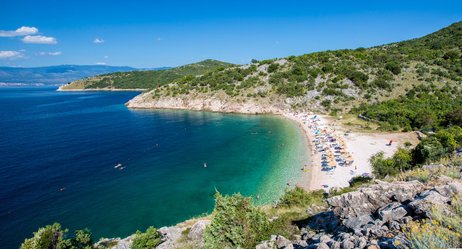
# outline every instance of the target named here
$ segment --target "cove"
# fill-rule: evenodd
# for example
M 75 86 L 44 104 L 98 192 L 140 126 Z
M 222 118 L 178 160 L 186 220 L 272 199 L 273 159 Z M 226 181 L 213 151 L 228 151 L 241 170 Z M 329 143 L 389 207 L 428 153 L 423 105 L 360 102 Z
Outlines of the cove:
M 215 191 L 225 194 L 241 193 L 247 196 L 260 197 L 254 200 L 260 204 L 272 203 L 284 192 L 287 182 L 296 183 L 302 165 L 307 161 L 304 136 L 295 123 L 276 115 L 245 115 L 173 110 L 129 110 L 123 104 L 138 93 L 132 92 L 55 92 L 56 88 L 40 87 L 36 88 L 0 88 L 0 204 L 0 236 L 5 248 L 17 248 L 25 237 L 30 237 L 38 227 L 57 222 L 72 230 L 88 227 L 96 239 L 103 237 L 124 237 L 152 225 L 156 227 L 171 225 L 213 210 Z M 120 163 L 125 168 L 121 170 L 113 167 Z

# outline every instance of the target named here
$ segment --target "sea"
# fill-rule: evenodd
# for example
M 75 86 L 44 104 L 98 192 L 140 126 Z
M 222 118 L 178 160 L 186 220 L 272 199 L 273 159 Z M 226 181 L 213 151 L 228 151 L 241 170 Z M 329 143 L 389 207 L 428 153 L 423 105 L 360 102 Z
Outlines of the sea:
M 238 193 L 252 197 L 257 205 L 272 204 L 291 186 L 297 182 L 303 165 L 309 160 L 306 156 L 306 142 L 301 131 L 294 122 L 275 115 L 244 115 L 175 110 L 129 110 L 124 104 L 139 93 L 135 92 L 58 92 L 55 87 L 0 87 L 0 243 L 3 248 L 17 248 L 40 227 L 57 222 L 71 230 L 89 228 L 95 240 L 104 237 L 124 237 L 151 226 L 159 227 L 173 225 L 190 218 L 210 213 L 214 207 L 214 195 L 218 192 L 227 195 Z

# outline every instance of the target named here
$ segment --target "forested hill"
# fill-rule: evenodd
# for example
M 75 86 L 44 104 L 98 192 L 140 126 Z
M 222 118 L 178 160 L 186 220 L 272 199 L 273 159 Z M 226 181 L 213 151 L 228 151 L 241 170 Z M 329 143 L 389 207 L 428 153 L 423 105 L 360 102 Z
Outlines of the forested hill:
M 196 98 L 219 97 L 225 101 L 264 103 L 269 99 L 283 103 L 290 108 L 322 110 L 330 112 L 347 112 L 363 103 L 376 103 L 404 96 L 408 93 L 417 93 L 427 89 L 439 90 L 445 87 L 452 96 L 460 96 L 460 86 L 462 75 L 461 49 L 462 45 L 462 21 L 421 38 L 374 47 L 319 52 L 297 56 L 253 62 L 248 65 L 217 69 L 198 77 L 184 77 L 169 84 L 157 85 L 154 91 L 144 94 L 145 100 L 152 99 L 183 98 L 192 97 Z
M 185 76 L 190 75 L 194 76 L 203 74 L 216 69 L 232 66 L 232 64 L 215 60 L 209 60 L 211 59 L 199 62 L 164 70 L 157 70 L 135 71 L 104 74 L 75 81 L 60 88 L 63 90 L 94 89 L 148 89 L 152 88 L 157 84 L 163 84 L 168 83 Z

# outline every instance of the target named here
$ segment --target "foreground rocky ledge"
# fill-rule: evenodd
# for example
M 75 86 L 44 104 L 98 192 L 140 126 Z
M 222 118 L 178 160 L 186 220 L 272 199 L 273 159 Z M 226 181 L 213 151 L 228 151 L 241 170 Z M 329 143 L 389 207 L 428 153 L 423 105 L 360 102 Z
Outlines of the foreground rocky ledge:
M 307 221 L 306 225 L 301 228 L 301 233 L 295 236 L 295 240 L 289 240 L 279 235 L 274 235 L 267 241 L 262 242 L 255 248 L 262 249 L 321 248 L 325 249 L 330 248 L 340 249 L 367 248 L 371 249 L 380 248 L 398 248 L 397 244 L 402 244 L 403 236 L 401 229 L 410 221 L 427 218 L 432 208 L 437 207 L 445 209 L 451 205 L 451 197 L 462 194 L 462 181 L 442 176 L 436 183 L 426 184 L 417 181 L 401 182 L 391 182 L 377 181 L 372 185 L 361 188 L 355 191 L 332 197 L 326 200 L 329 207 L 328 211 L 313 214 L 309 206 L 307 212 L 313 215 Z M 207 217 L 199 220 L 192 220 L 170 227 L 165 227 L 158 230 L 163 235 L 163 241 L 157 248 L 167 249 L 172 248 L 183 248 L 185 240 L 195 248 L 202 248 L 204 241 L 203 234 L 210 221 Z M 96 245 L 119 249 L 127 249 L 131 248 L 133 236 L 122 239 L 102 239 Z

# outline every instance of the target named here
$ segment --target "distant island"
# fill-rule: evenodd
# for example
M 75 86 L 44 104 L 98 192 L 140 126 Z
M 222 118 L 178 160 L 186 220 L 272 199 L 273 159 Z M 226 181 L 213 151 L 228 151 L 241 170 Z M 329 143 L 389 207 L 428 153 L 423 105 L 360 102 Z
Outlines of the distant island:
M 80 79 L 97 75 L 118 72 L 122 72 L 140 70 L 145 70 L 131 67 L 121 66 L 93 65 L 58 65 L 56 66 L 34 67 L 0 67 L 0 83 L 3 85 L 19 86 L 36 85 L 59 85 Z M 159 70 L 168 69 L 168 67 L 156 68 L 150 70 Z

